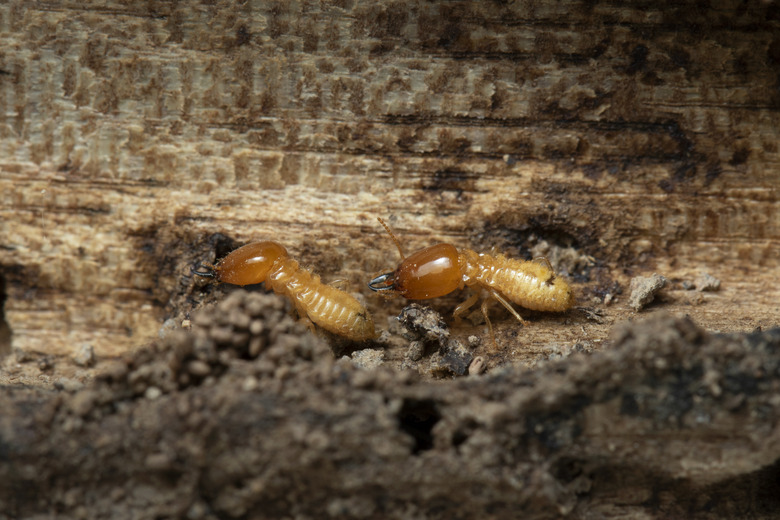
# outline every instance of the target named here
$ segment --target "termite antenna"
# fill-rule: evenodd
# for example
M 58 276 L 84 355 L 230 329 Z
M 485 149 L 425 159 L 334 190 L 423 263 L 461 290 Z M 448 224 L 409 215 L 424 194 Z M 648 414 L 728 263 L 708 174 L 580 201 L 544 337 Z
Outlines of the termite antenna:
M 199 263 L 189 269 L 191 274 L 203 277 L 210 278 L 216 278 L 216 269 L 213 265 L 204 263 Z
M 398 250 L 402 260 L 405 258 L 405 254 L 404 254 L 401 246 L 399 241 L 395 235 L 381 217 L 376 217 L 380 223 L 388 233 L 395 244 Z

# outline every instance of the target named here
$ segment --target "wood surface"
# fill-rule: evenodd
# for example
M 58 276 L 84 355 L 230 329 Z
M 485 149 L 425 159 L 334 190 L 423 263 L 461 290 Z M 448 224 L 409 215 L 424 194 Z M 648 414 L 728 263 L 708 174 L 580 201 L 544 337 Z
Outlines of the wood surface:
M 377 300 L 364 285 L 373 274 L 393 268 L 398 255 L 375 219 L 384 216 L 410 251 L 443 239 L 459 246 L 526 257 L 544 240 L 556 250 L 572 246 L 581 262 L 555 266 L 573 282 L 581 304 L 604 314 L 600 324 L 575 311 L 565 317 L 539 315 L 521 334 L 524 347 L 506 341 L 519 327 L 496 309 L 498 332 L 510 358 L 546 345 L 589 341 L 598 348 L 614 322 L 633 317 L 626 293 L 630 277 L 658 272 L 671 280 L 658 306 L 688 315 L 709 330 L 745 331 L 777 324 L 780 313 L 780 208 L 780 9 L 777 2 L 682 3 L 397 1 L 269 2 L 37 2 L 18 0 L 0 4 L 0 286 L 6 334 L 0 334 L 2 347 L 67 356 L 88 343 L 100 357 L 120 354 L 153 338 L 166 318 L 183 315 L 197 302 L 189 269 L 194 262 L 214 259 L 217 232 L 238 243 L 274 238 L 327 280 L 346 277 L 365 298 L 381 329 L 403 302 Z M 691 293 L 680 286 L 704 270 L 722 280 L 719 293 Z M 445 313 L 466 297 L 460 293 L 435 304 Z M 608 292 L 618 299 L 604 305 Z

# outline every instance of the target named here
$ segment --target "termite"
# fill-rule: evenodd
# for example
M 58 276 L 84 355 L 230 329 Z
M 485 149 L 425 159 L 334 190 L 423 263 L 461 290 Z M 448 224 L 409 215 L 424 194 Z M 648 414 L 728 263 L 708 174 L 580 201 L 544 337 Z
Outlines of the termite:
M 214 278 L 220 282 L 242 286 L 265 282 L 267 288 L 290 299 L 301 317 L 307 317 L 312 322 L 326 330 L 354 341 L 361 341 L 376 337 L 373 319 L 367 309 L 351 295 L 333 286 L 322 283 L 319 276 L 308 271 L 291 258 L 283 245 L 273 241 L 264 241 L 245 245 L 231 252 L 214 266 L 203 264 L 192 270 L 194 274 Z
M 501 254 L 490 255 L 467 249 L 458 249 L 451 244 L 441 243 L 425 248 L 405 257 L 399 241 L 383 220 L 379 218 L 380 222 L 394 242 L 401 256 L 402 260 L 394 271 L 380 275 L 371 280 L 368 285 L 373 291 L 399 295 L 408 299 L 419 300 L 441 297 L 465 286 L 483 290 L 505 307 L 522 325 L 526 323 L 513 307 L 510 302 L 531 310 L 541 311 L 562 312 L 571 308 L 575 302 L 572 290 L 564 279 L 557 276 L 548 260 L 542 256 L 530 261 L 511 259 Z M 454 315 L 457 319 L 476 303 L 480 294 L 476 292 L 455 308 Z M 481 309 L 495 343 L 495 337 L 487 312 L 488 299 L 483 299 Z

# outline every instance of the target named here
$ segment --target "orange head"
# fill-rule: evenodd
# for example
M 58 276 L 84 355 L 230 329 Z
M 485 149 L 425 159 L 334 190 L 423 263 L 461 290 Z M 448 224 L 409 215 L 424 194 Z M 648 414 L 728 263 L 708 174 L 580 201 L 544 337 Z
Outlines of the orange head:
M 217 263 L 214 269 L 216 279 L 222 282 L 241 286 L 260 283 L 265 281 L 275 262 L 279 259 L 288 256 L 286 249 L 281 244 L 271 241 L 265 241 L 248 244 L 233 251 Z
M 370 281 L 368 287 L 376 292 L 387 291 L 399 294 L 408 299 L 428 299 L 445 295 L 460 287 L 462 280 L 459 264 L 459 255 L 457 249 L 449 244 L 441 243 L 421 250 L 402 260 L 394 272 L 383 274 Z

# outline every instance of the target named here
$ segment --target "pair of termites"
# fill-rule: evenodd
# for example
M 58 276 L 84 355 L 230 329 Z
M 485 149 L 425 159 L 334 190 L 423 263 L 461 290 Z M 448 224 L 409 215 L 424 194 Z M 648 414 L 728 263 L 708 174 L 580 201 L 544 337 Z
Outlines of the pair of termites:
M 468 249 L 459 250 L 450 244 L 442 243 L 423 249 L 405 258 L 398 240 L 383 221 L 379 219 L 397 246 L 403 260 L 395 270 L 372 279 L 367 286 L 374 291 L 389 294 L 397 294 L 408 299 L 418 300 L 439 297 L 466 286 L 482 289 L 508 309 L 518 321 L 525 323 L 510 302 L 532 310 L 560 312 L 568 310 L 574 303 L 573 293 L 566 281 L 556 276 L 549 262 L 543 258 L 527 261 L 514 260 L 501 255 L 480 254 Z M 270 289 L 289 298 L 293 303 L 301 316 L 307 316 L 312 322 L 329 331 L 355 341 L 375 338 L 374 321 L 367 309 L 349 294 L 330 285 L 323 284 L 318 276 L 309 272 L 288 256 L 285 248 L 276 242 L 266 241 L 246 245 L 232 252 L 207 272 L 193 271 L 197 274 L 214 277 L 222 282 L 238 285 L 246 285 L 266 282 Z M 455 317 L 463 315 L 480 297 L 476 292 L 454 310 Z M 482 311 L 492 332 L 492 327 L 487 315 L 487 299 L 482 302 Z

